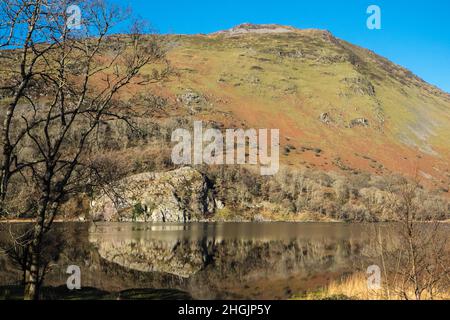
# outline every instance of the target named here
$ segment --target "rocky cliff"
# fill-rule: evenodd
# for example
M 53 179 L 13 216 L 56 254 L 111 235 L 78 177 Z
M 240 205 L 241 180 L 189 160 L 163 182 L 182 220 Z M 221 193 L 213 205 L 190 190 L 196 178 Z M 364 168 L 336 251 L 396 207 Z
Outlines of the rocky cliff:
M 156 173 L 143 173 L 131 176 L 119 181 L 107 191 L 102 191 L 91 203 L 91 215 L 93 220 L 116 221 L 161 222 L 185 222 L 202 220 L 209 214 L 213 213 L 215 208 L 213 195 L 209 187 L 206 177 L 196 170 L 189 167 L 185 167 L 173 171 Z

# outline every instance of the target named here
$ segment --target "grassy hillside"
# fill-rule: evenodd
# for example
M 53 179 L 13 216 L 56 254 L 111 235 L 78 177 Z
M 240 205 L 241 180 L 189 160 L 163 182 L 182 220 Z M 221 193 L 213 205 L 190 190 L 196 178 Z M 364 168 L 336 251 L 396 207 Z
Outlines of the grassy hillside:
M 407 70 L 369 51 L 336 38 L 327 31 L 315 30 L 299 30 L 287 27 L 243 25 L 231 30 L 208 35 L 184 36 L 180 35 L 164 36 L 168 49 L 168 58 L 178 74 L 156 90 L 182 109 L 186 106 L 176 97 L 193 91 L 199 100 L 189 103 L 198 109 L 190 111 L 192 118 L 209 119 L 227 126 L 262 128 L 280 128 L 284 153 L 281 161 L 288 166 L 314 168 L 329 171 L 364 172 L 382 175 L 397 173 L 419 177 L 427 185 L 436 189 L 447 188 L 450 183 L 450 95 L 426 83 Z
M 102 123 L 96 133 L 91 153 L 86 156 L 109 180 L 116 180 L 136 173 L 171 170 L 175 167 L 171 160 L 171 133 L 178 128 L 191 129 L 195 120 L 204 120 L 205 126 L 220 128 L 255 128 L 280 129 L 281 138 L 281 171 L 275 177 L 263 177 L 253 168 L 238 166 L 196 166 L 209 178 L 211 191 L 223 205 L 212 219 L 235 220 L 277 220 L 296 221 L 324 219 L 328 221 L 342 220 L 363 221 L 392 220 L 396 209 L 390 204 L 395 187 L 402 184 L 399 175 L 417 179 L 421 185 L 415 196 L 422 220 L 434 216 L 447 220 L 450 213 L 449 199 L 450 171 L 450 95 L 428 84 L 407 70 L 372 52 L 336 38 L 330 32 L 319 30 L 302 30 L 274 25 L 242 25 L 230 30 L 207 35 L 173 35 L 157 36 L 165 50 L 171 72 L 160 81 L 143 85 L 141 80 L 154 77 L 163 66 L 150 64 L 143 69 L 137 84 L 132 84 L 120 92 L 117 108 L 133 105 L 138 112 L 132 117 L 136 130 L 119 120 Z M 80 196 L 69 198 L 62 211 L 69 215 L 89 214 L 89 202 L 97 191 L 87 187 Z M 128 40 L 122 36 L 113 36 L 108 39 L 99 63 L 105 65 L 115 57 L 115 47 Z M 46 87 L 36 82 L 29 91 L 42 103 L 47 103 Z M 96 76 L 93 89 L 101 90 L 106 73 L 115 71 L 108 68 Z M 6 95 L 0 99 L 0 104 L 6 104 L 10 98 Z M 8 81 L 6 74 L 0 80 Z

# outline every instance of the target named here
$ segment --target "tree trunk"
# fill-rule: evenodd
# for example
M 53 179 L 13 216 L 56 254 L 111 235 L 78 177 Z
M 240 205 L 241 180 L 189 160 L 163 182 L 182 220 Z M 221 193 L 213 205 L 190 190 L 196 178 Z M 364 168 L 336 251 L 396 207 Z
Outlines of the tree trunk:
M 30 246 L 29 261 L 27 264 L 27 267 L 25 271 L 25 281 L 24 300 L 38 300 L 39 296 L 39 268 L 40 252 L 39 248 L 34 245 Z
M 44 232 L 44 221 L 45 213 L 47 208 L 48 200 L 45 196 L 41 203 L 36 223 L 34 229 L 33 240 L 29 247 L 28 262 L 26 263 L 25 280 L 24 300 L 39 300 L 39 292 L 41 281 L 40 276 L 41 260 L 40 262 L 41 249 L 41 245 Z

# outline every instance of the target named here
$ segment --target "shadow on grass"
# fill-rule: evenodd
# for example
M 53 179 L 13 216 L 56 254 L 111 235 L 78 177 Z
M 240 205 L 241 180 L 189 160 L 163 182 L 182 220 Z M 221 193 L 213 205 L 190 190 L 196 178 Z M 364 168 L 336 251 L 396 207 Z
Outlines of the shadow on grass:
M 116 292 L 111 292 L 105 291 L 95 288 L 88 287 L 77 290 L 68 290 L 66 286 L 61 286 L 57 287 L 43 287 L 40 294 L 42 300 L 192 300 L 191 296 L 187 293 L 182 291 L 171 289 L 133 289 Z M 0 286 L 0 300 L 23 300 L 23 286 Z

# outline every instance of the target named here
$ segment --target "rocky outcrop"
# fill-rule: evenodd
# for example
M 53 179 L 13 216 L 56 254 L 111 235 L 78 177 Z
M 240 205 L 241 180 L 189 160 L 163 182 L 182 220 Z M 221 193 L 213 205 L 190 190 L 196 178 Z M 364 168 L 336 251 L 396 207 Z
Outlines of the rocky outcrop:
M 93 219 L 97 221 L 129 221 L 152 222 L 180 222 L 199 221 L 203 219 L 209 214 L 214 212 L 215 202 L 206 177 L 198 171 L 189 167 L 184 167 L 173 171 L 158 173 L 144 173 L 132 176 L 122 180 L 109 190 L 100 194 L 91 203 L 91 214 Z
M 321 113 L 320 117 L 320 121 L 323 123 L 328 125 L 328 124 L 332 123 L 332 120 L 330 114 L 326 112 L 322 113 Z
M 373 97 L 375 96 L 375 88 L 373 84 L 367 79 L 364 77 L 357 77 L 355 78 L 344 78 L 344 79 L 340 81 L 346 84 L 348 89 L 352 94 L 364 96 L 365 95 Z
M 369 121 L 365 118 L 358 118 L 351 120 L 350 124 L 350 128 L 357 127 L 357 126 L 368 127 L 369 125 Z
M 191 90 L 193 89 L 188 89 L 183 93 L 179 95 L 178 94 L 177 101 L 181 104 L 188 109 L 191 114 L 196 114 L 202 111 L 207 108 L 209 104 L 208 103 L 205 97 L 201 93 Z
M 297 29 L 291 27 L 274 24 L 258 24 L 244 23 L 239 25 L 228 30 L 220 31 L 212 34 L 218 35 L 235 36 L 239 35 L 252 34 L 275 34 L 295 32 Z

